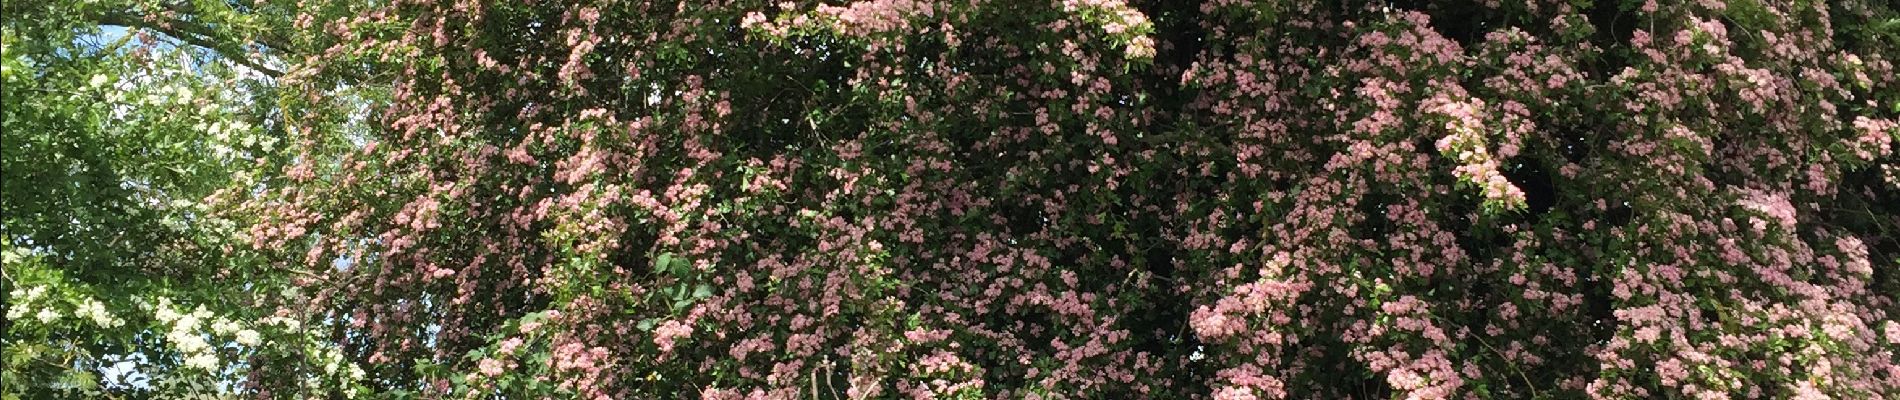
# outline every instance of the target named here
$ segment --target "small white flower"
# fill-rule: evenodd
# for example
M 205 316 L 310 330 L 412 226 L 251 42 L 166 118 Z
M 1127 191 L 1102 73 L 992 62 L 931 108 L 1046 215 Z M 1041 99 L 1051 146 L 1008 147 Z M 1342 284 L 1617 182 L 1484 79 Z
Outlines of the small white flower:
M 17 321 L 21 319 L 25 316 L 25 308 L 15 305 L 8 308 L 5 315 L 5 318 L 10 321 Z
M 239 326 L 234 322 L 221 318 L 220 318 L 211 325 L 213 332 L 219 335 L 229 335 L 239 330 Z
M 156 311 L 155 316 L 158 320 L 167 323 L 171 323 L 177 320 L 182 316 L 168 307 L 161 307 Z
M 175 330 L 182 331 L 195 331 L 199 324 L 199 319 L 196 315 L 186 314 L 177 318 L 175 324 Z
M 206 352 L 196 354 L 189 357 L 184 361 L 184 365 L 190 368 L 194 368 L 206 371 L 215 371 L 218 367 L 219 361 L 215 354 Z
M 283 317 L 269 317 L 264 320 L 263 323 L 269 325 L 278 325 L 283 326 L 286 330 L 294 332 L 300 328 L 300 322 L 294 319 Z
M 103 86 L 110 81 L 108 77 L 102 74 L 97 74 L 92 76 L 89 82 L 89 85 L 94 88 L 98 88 Z
M 50 308 L 46 308 L 39 311 L 36 315 L 36 317 L 40 322 L 49 324 L 57 320 L 61 317 L 60 313 Z
M 209 345 L 205 339 L 201 336 L 187 331 L 174 330 L 167 335 L 167 339 L 171 341 L 181 352 L 188 353 L 194 353 L 209 349 Z
M 76 316 L 94 321 L 98 326 L 107 328 L 116 327 L 124 322 L 116 318 L 107 311 L 102 303 L 96 300 L 89 299 L 81 303 L 81 304 L 75 312 Z
M 244 329 L 236 332 L 236 342 L 245 346 L 257 346 L 260 342 L 260 334 L 256 331 L 248 329 Z

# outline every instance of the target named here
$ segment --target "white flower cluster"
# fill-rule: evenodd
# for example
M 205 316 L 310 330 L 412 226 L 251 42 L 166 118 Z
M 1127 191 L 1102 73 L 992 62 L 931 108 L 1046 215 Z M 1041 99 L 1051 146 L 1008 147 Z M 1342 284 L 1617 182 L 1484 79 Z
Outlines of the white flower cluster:
M 172 325 L 165 338 L 185 356 L 184 367 L 207 371 L 215 371 L 220 369 L 220 360 L 200 328 L 204 321 L 214 317 L 213 313 L 201 306 L 189 313 L 183 313 L 167 298 L 160 298 L 155 315 L 159 321 Z M 220 321 L 211 325 L 214 330 L 224 327 L 227 321 Z
M 356 383 L 367 379 L 367 371 L 348 359 L 338 347 L 318 337 L 298 335 L 304 328 L 302 320 L 284 316 L 271 316 L 252 321 L 237 321 L 220 316 L 203 306 L 190 307 L 173 302 L 170 298 L 159 297 L 155 303 L 141 301 L 139 311 L 150 312 L 160 324 L 157 329 L 164 334 L 164 339 L 183 356 L 182 369 L 218 373 L 226 368 L 220 352 L 234 348 L 249 351 L 265 345 L 262 329 L 291 334 L 291 342 L 278 344 L 295 346 L 300 342 L 312 365 L 320 365 L 325 376 L 314 378 L 305 384 L 320 388 L 329 378 L 341 383 L 346 398 L 355 398 L 358 392 Z M 88 296 L 71 293 L 57 286 L 41 285 L 23 285 L 12 290 L 3 306 L 9 322 L 51 326 L 64 320 L 73 325 L 96 325 L 102 328 L 122 327 L 128 322 L 109 311 L 106 303 Z
M 9 322 L 21 322 L 36 299 L 44 297 L 45 291 L 45 286 L 34 286 L 29 289 L 14 289 L 9 295 L 9 300 L 5 317 Z M 51 316 L 42 319 L 55 320 L 59 317 L 55 311 Z M 50 321 L 43 320 L 42 323 L 50 323 Z
M 254 146 L 260 146 L 267 150 L 274 148 L 278 140 L 272 137 L 258 135 L 247 122 L 239 121 L 226 122 L 218 121 L 205 122 L 201 121 L 193 125 L 194 129 L 206 132 L 215 140 L 212 144 L 212 150 L 218 157 L 227 158 L 238 154 L 238 149 Z M 212 110 L 201 110 L 201 114 L 206 114 L 209 121 Z
M 75 312 L 76 316 L 81 318 L 90 320 L 100 327 L 105 328 L 115 328 L 124 325 L 125 321 L 113 315 L 106 310 L 103 303 L 94 299 L 84 299 L 78 306 Z
M 220 317 L 201 306 L 189 313 L 183 313 L 169 299 L 161 298 L 154 314 L 159 321 L 172 325 L 166 337 L 185 357 L 185 367 L 208 371 L 216 371 L 222 367 L 215 350 L 206 337 L 228 337 L 240 346 L 255 347 L 262 344 L 262 335 L 257 331 L 246 327 L 241 323 Z M 200 327 L 209 327 L 209 336 Z
M 236 321 L 216 315 L 201 305 L 189 312 L 166 298 L 161 298 L 153 309 L 156 319 L 170 326 L 165 338 L 185 356 L 184 364 L 186 368 L 214 372 L 223 369 L 217 352 L 227 342 L 246 348 L 255 348 L 265 345 L 263 334 L 258 329 L 277 327 L 286 333 L 302 333 L 303 322 L 297 319 L 281 316 L 265 317 L 252 322 Z M 366 371 L 348 360 L 336 346 L 317 337 L 295 335 L 286 337 L 293 341 L 276 344 L 294 346 L 298 342 L 302 343 L 305 354 L 310 354 L 313 365 L 322 365 L 324 375 L 345 382 L 359 382 L 366 378 Z M 354 385 L 344 384 L 345 397 L 354 398 L 356 393 Z M 321 385 L 320 378 L 309 381 L 305 385 Z M 218 341 L 226 339 L 230 342 Z
M 13 322 L 37 321 L 41 324 L 51 325 L 66 316 L 58 309 L 59 305 L 47 295 L 48 287 L 41 285 L 33 285 L 27 288 L 17 288 L 9 293 L 10 302 L 7 306 L 6 318 Z M 83 320 L 89 320 L 101 328 L 115 328 L 123 325 L 125 321 L 106 310 L 102 302 L 80 294 L 70 302 L 75 306 L 73 315 Z M 32 319 L 27 320 L 30 311 Z
M 271 317 L 266 317 L 259 321 L 261 325 L 275 325 L 283 327 L 285 331 L 292 332 L 298 332 L 301 327 L 301 322 L 295 319 L 285 317 L 273 316 Z
M 148 104 L 161 105 L 170 103 L 174 103 L 181 106 L 190 104 L 195 97 L 195 93 L 188 87 L 166 85 L 161 87 L 153 93 L 149 93 L 143 101 Z
M 312 341 L 309 347 L 314 360 L 322 363 L 324 376 L 332 376 L 345 383 L 342 385 L 345 398 L 356 398 L 357 392 L 355 382 L 360 382 L 366 378 L 366 372 L 356 364 L 347 360 L 342 353 L 334 346 Z M 323 383 L 316 379 L 311 379 L 304 382 L 306 388 L 313 390 L 323 387 Z

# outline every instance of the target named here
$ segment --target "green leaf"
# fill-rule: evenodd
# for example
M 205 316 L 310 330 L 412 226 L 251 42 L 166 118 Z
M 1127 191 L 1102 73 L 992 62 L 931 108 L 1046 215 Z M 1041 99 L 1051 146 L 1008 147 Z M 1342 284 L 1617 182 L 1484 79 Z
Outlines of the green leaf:
M 88 371 L 80 370 L 72 370 L 61 377 L 62 384 L 79 391 L 90 393 L 96 391 L 98 387 L 98 380 L 96 375 Z
M 671 253 L 662 253 L 656 257 L 652 268 L 656 271 L 666 273 L 671 273 L 673 257 Z

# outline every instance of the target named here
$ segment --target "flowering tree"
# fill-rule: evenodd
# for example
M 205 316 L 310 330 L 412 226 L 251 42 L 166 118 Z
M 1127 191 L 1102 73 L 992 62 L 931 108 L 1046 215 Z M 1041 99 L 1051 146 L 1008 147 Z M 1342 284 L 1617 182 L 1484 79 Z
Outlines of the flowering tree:
M 4 36 L 0 36 L 0 184 L 0 291 L 6 298 L 0 340 L 0 399 L 183 397 L 241 390 L 266 396 L 286 389 L 258 386 L 253 376 L 301 367 L 298 384 L 316 393 L 367 393 L 354 384 L 363 374 L 319 329 L 324 321 L 274 308 L 300 297 L 285 273 L 250 251 L 239 235 L 245 216 L 230 213 L 249 189 L 272 183 L 287 155 L 281 118 L 286 114 L 272 77 L 280 75 L 278 35 L 265 32 L 286 10 L 254 5 L 95 1 L 5 2 Z
M 1892 6 L 1868 1 L 1199 2 L 1095 0 L 1027 1 L 353 2 L 306 0 L 285 20 L 298 35 L 281 78 L 284 152 L 268 179 L 236 186 L 221 213 L 246 223 L 239 250 L 296 291 L 272 302 L 324 327 L 312 337 L 363 368 L 353 393 L 426 398 L 1581 398 L 1882 398 L 1900 396 L 1900 197 L 1893 141 L 1900 136 L 1900 16 Z M 313 363 L 246 375 L 247 390 L 274 395 L 339 393 L 304 383 Z

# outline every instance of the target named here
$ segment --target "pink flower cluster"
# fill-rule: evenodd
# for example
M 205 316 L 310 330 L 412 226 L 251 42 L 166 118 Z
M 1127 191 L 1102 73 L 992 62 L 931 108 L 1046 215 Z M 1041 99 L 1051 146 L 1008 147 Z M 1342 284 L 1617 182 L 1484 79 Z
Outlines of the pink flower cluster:
M 343 333 L 334 336 L 380 382 L 433 388 L 432 397 L 793 399 L 880 398 L 1878 398 L 1900 394 L 1893 264 L 1900 199 L 1874 173 L 1893 164 L 1900 82 L 1891 65 L 1893 42 L 1851 33 L 1896 9 L 1867 2 L 1665 3 L 1487 2 L 1483 4 L 1205 1 L 1198 4 L 1104 0 L 942 2 L 880 0 L 847 2 L 611 3 L 516 7 L 425 1 L 376 8 L 327 28 L 336 56 L 308 61 L 315 72 L 386 66 L 390 94 L 363 146 L 340 151 L 308 142 L 311 171 L 255 195 L 248 238 L 264 256 L 324 265 L 302 283 Z M 539 44 L 489 27 L 531 25 L 562 39 Z
M 1427 100 L 1421 104 L 1422 112 L 1442 116 L 1445 120 L 1442 129 L 1448 133 L 1436 141 L 1438 151 L 1460 164 L 1452 171 L 1462 180 L 1480 188 L 1487 203 L 1503 208 L 1523 207 L 1526 195 L 1517 187 L 1508 181 L 1499 170 L 1500 161 L 1487 148 L 1486 128 L 1483 122 L 1483 103 L 1479 101 L 1454 101 L 1441 95 Z

